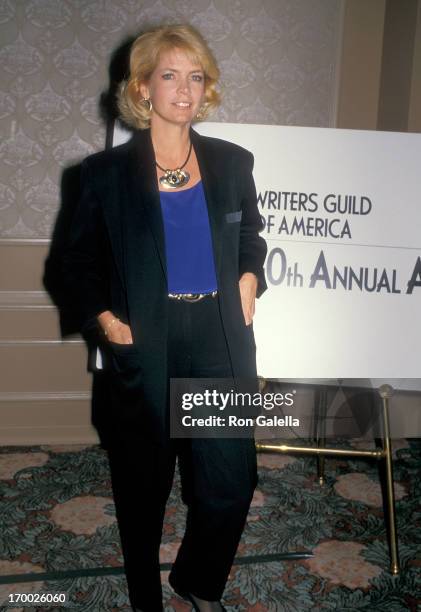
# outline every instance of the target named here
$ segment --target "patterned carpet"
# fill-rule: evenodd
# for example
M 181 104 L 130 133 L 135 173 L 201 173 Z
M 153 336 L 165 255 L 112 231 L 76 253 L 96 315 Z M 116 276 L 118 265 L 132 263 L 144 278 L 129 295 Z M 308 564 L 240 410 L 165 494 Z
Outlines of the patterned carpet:
M 259 483 L 234 565 L 224 595 L 224 602 L 229 611 L 263 612 L 268 611 L 291 612 L 312 610 L 421 611 L 421 440 L 399 440 L 394 443 L 395 492 L 397 501 L 397 519 L 402 572 L 394 577 L 389 572 L 389 557 L 376 462 L 346 459 L 326 459 L 326 484 L 320 487 L 316 479 L 315 459 L 311 457 L 259 454 Z M 40 447 L 8 447 L 0 449 L 0 610 L 5 610 L 10 593 L 67 593 L 69 609 L 96 612 L 129 610 L 106 455 L 99 446 L 44 446 Z M 161 556 L 165 607 L 167 612 L 187 612 L 191 607 L 174 595 L 167 582 L 168 571 L 182 536 L 185 512 L 179 496 L 180 488 L 177 475 L 167 509 Z M 296 561 L 279 561 L 279 553 L 289 551 L 313 551 L 314 558 Z M 17 606 L 12 610 L 63 610 L 55 605 Z

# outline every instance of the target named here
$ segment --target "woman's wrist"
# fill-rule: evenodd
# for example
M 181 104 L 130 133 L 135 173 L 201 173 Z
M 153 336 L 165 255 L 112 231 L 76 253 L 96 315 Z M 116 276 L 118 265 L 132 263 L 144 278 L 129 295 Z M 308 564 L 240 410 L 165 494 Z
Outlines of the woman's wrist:
M 244 272 L 240 278 L 239 281 L 240 287 L 247 287 L 247 289 L 252 290 L 256 293 L 258 285 L 258 280 L 255 274 L 250 272 Z

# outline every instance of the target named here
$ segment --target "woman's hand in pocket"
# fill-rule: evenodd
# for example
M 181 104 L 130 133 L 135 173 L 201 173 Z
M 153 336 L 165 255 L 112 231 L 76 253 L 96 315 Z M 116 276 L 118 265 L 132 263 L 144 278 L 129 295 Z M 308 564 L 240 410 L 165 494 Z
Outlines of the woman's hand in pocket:
M 97 316 L 98 321 L 108 341 L 118 344 L 133 344 L 133 340 L 131 330 L 129 326 L 121 321 L 110 311 L 106 311 Z
M 255 310 L 255 301 L 257 289 L 257 277 L 252 273 L 246 272 L 241 277 L 239 281 L 239 285 L 241 300 L 241 302 L 245 323 L 248 327 L 252 322 Z

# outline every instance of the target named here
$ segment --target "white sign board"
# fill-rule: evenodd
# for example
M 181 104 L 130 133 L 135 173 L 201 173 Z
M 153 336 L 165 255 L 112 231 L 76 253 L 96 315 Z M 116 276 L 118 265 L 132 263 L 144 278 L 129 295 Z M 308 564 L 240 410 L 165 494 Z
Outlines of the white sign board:
M 254 175 L 258 194 L 260 211 L 265 223 L 264 235 L 268 245 L 268 256 L 265 263 L 268 289 L 257 304 L 254 327 L 258 352 L 258 373 L 269 378 L 421 378 L 421 135 L 383 132 L 253 125 L 207 123 L 194 126 L 200 133 L 232 141 L 252 151 L 255 157 Z M 114 145 L 128 138 L 117 132 Z

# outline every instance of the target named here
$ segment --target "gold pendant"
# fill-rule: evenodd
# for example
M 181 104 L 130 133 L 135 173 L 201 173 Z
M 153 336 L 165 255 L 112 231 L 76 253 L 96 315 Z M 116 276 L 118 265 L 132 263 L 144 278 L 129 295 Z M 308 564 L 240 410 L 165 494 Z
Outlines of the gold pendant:
M 190 178 L 190 174 L 184 170 L 178 169 L 173 170 L 166 170 L 164 175 L 159 178 L 160 184 L 166 188 L 175 189 L 183 186 L 188 183 Z

